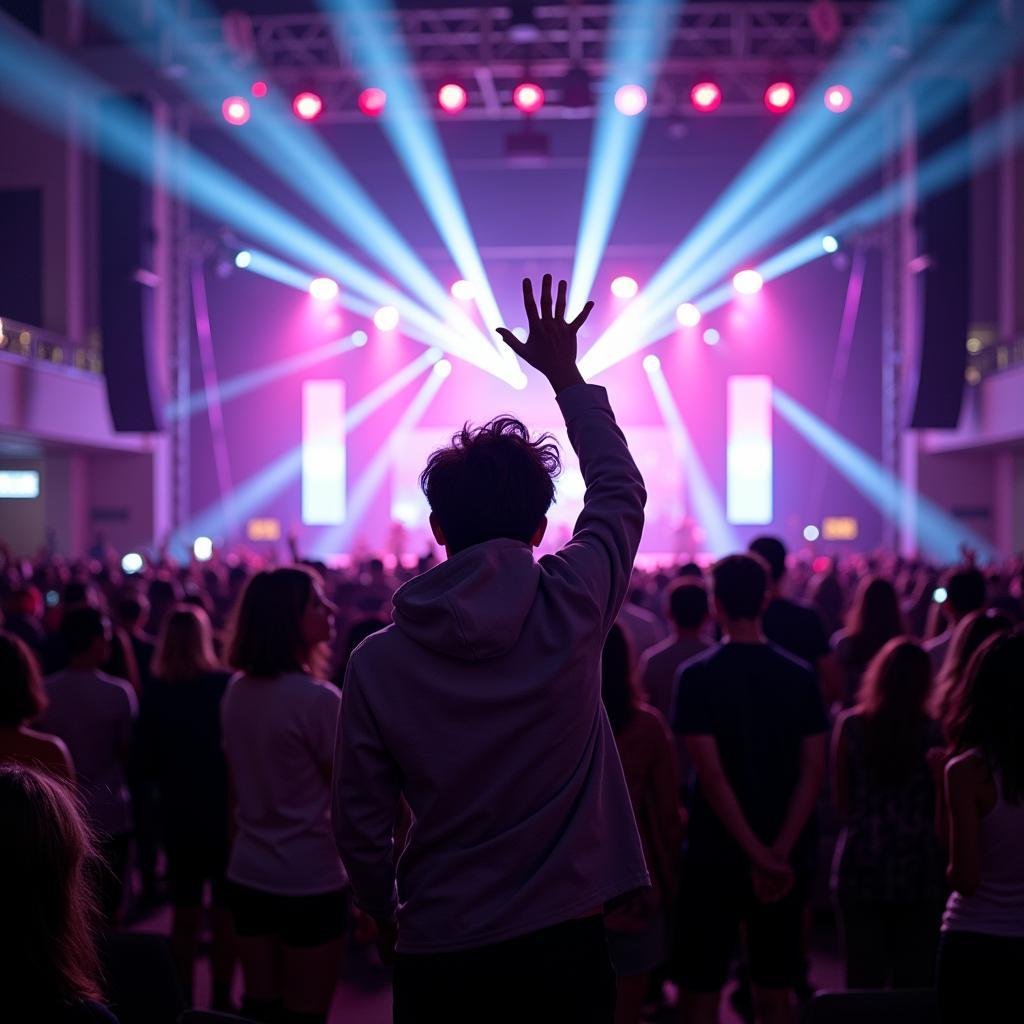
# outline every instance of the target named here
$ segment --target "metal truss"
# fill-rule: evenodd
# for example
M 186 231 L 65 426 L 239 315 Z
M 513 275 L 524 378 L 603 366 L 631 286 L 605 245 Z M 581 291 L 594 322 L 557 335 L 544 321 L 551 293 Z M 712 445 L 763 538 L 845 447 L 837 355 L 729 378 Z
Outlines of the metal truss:
M 535 119 L 593 117 L 594 106 L 566 95 L 566 73 L 582 67 L 596 90 L 604 77 L 606 53 L 613 33 L 612 4 L 562 4 L 535 7 L 535 34 L 526 42 L 510 27 L 511 9 L 498 6 L 397 11 L 386 15 L 387 31 L 401 34 L 415 74 L 429 93 L 444 81 L 459 81 L 467 90 L 468 102 L 459 119 L 500 120 L 523 118 L 512 102 L 513 88 L 526 77 L 545 88 L 546 102 Z M 838 44 L 824 42 L 812 26 L 807 1 L 731 2 L 689 2 L 680 12 L 649 103 L 649 114 L 660 118 L 693 113 L 688 97 L 694 83 L 712 77 L 722 88 L 723 101 L 715 116 L 744 116 L 763 111 L 763 92 L 770 82 L 785 76 L 799 89 L 806 86 L 827 66 Z M 211 66 L 253 67 L 283 86 L 316 88 L 326 101 L 320 122 L 344 122 L 362 119 L 356 100 L 362 85 L 355 70 L 361 62 L 358 42 L 344 37 L 343 22 L 330 15 L 312 13 L 252 17 L 250 41 L 244 54 L 226 44 L 220 22 L 194 21 L 161 44 L 163 61 L 195 77 Z M 837 3 L 841 24 L 838 46 L 890 51 L 895 60 L 906 50 L 906 23 L 892 4 Z

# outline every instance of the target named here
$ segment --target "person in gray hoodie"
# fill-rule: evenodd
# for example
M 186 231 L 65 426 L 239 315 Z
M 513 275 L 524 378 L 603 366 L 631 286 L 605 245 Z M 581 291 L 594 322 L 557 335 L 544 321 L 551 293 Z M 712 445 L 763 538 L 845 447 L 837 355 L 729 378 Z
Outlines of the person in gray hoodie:
M 605 905 L 650 883 L 615 743 L 601 699 L 600 650 L 624 598 L 643 526 L 644 484 L 601 387 L 585 383 L 576 366 L 577 335 L 594 303 L 566 322 L 566 282 L 560 282 L 553 306 L 550 274 L 544 277 L 539 311 L 529 279 L 522 282 L 530 335 L 524 344 L 503 328 L 501 338 L 551 383 L 586 484 L 585 505 L 568 544 L 536 561 L 533 550 L 543 537 L 560 459 L 548 436 L 532 440 L 523 424 L 508 415 L 456 435 L 451 446 L 433 453 L 420 480 L 431 507 L 430 527 L 449 557 L 395 592 L 393 625 L 368 638 L 353 652 L 344 681 L 334 769 L 332 817 L 336 841 L 359 908 L 375 920 L 384 957 L 394 956 L 394 1020 L 400 1024 L 440 1020 L 611 1022 L 616 992 L 602 923 Z M 411 808 L 413 823 L 395 868 L 394 832 L 401 797 Z

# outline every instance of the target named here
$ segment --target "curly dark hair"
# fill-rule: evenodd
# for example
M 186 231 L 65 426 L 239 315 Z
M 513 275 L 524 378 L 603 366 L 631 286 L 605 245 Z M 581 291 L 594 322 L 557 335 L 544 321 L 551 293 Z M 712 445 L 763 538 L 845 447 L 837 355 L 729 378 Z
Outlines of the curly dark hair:
M 554 480 L 562 469 L 558 447 L 550 433 L 532 439 L 525 424 L 510 415 L 502 415 L 475 429 L 468 422 L 452 438 L 451 444 L 432 453 L 420 477 L 420 484 L 451 553 L 492 539 L 507 538 L 529 543 L 555 497 Z

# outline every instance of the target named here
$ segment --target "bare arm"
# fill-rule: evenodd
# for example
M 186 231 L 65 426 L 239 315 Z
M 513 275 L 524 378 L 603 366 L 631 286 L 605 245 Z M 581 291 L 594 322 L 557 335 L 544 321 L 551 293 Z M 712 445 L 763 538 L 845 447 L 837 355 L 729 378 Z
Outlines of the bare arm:
M 947 765 L 945 775 L 945 787 L 948 823 L 949 845 L 948 879 L 953 889 L 968 896 L 976 891 L 980 876 L 980 820 L 978 810 L 978 792 L 984 767 L 976 756 L 968 754 L 956 758 Z
M 799 779 L 790 801 L 780 832 L 772 846 L 782 859 L 788 859 L 791 852 L 813 811 L 824 781 L 826 734 L 804 736 L 801 746 Z

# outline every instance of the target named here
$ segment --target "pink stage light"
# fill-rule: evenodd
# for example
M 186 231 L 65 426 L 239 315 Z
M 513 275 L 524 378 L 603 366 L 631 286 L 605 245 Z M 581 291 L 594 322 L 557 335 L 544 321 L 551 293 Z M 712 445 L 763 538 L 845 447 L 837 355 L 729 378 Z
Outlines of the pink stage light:
M 339 289 L 338 283 L 329 278 L 323 277 L 319 277 L 313 279 L 310 283 L 309 288 L 309 292 L 312 297 L 319 301 L 331 301 L 338 295 Z
M 358 99 L 358 105 L 361 112 L 366 116 L 373 117 L 380 115 L 385 108 L 387 97 L 385 91 L 376 87 L 368 87 L 361 92 Z
M 451 295 L 457 300 L 465 302 L 472 300 L 475 294 L 475 289 L 471 282 L 464 279 L 458 279 L 451 284 L 450 289 Z
M 627 299 L 634 297 L 637 293 L 639 288 L 638 283 L 635 279 L 627 275 L 622 275 L 617 277 L 611 282 L 610 289 L 613 295 L 618 298 Z
M 683 327 L 695 327 L 700 323 L 701 317 L 701 313 L 697 306 L 692 303 L 687 302 L 679 305 L 676 310 L 676 319 Z
M 323 100 L 317 93 L 306 91 L 296 95 L 293 100 L 293 110 L 298 118 L 308 121 L 312 121 L 320 115 L 323 109 Z
M 222 115 L 227 123 L 237 126 L 245 124 L 250 119 L 250 105 L 242 96 L 233 96 L 225 99 L 222 104 Z
M 251 87 L 251 93 L 254 98 L 262 98 L 266 96 L 268 92 L 268 87 L 267 82 L 261 80 L 253 83 Z
M 709 112 L 715 110 L 721 103 L 722 97 L 720 87 L 715 83 L 708 80 L 695 84 L 691 90 L 691 102 L 695 109 L 701 112 Z
M 764 282 L 760 273 L 753 269 L 745 269 L 736 273 L 733 278 L 733 287 L 738 294 L 747 295 L 754 295 L 761 291 Z
M 450 114 L 458 113 L 466 107 L 468 99 L 466 91 L 462 86 L 456 83 L 449 82 L 442 85 L 439 89 L 437 95 L 438 103 L 442 110 Z
M 765 90 L 764 101 L 766 107 L 770 112 L 778 114 L 788 111 L 795 104 L 795 90 L 792 83 L 781 81 L 772 84 Z
M 648 98 L 646 90 L 638 84 L 627 84 L 620 87 L 615 93 L 614 102 L 616 109 L 625 116 L 635 116 L 641 113 L 646 107 Z
M 386 332 L 394 330 L 398 325 L 400 317 L 398 310 L 393 306 L 382 306 L 376 310 L 373 317 L 373 321 L 378 330 Z
M 826 89 L 824 99 L 825 105 L 827 109 L 834 113 L 841 113 L 846 111 L 852 105 L 852 94 L 849 88 L 843 85 L 835 85 Z
M 543 106 L 545 97 L 543 89 L 537 84 L 530 82 L 523 82 L 516 87 L 513 94 L 513 102 L 517 108 L 526 114 L 532 114 L 536 112 Z

